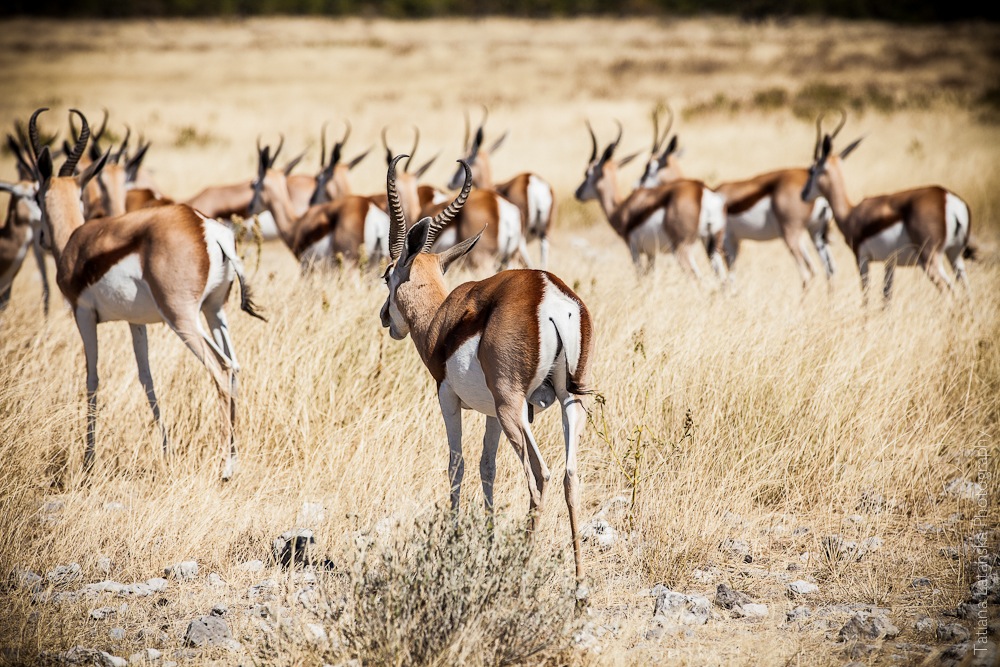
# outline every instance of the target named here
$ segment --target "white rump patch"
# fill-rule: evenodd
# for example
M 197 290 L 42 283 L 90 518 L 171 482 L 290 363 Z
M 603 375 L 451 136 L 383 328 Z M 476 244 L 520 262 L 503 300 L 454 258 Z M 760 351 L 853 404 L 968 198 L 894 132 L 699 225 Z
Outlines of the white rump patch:
M 530 232 L 540 235 L 546 231 L 551 213 L 553 202 L 552 193 L 548 183 L 532 173 L 528 178 L 527 195 L 529 218 L 526 225 Z
M 389 257 L 389 215 L 373 204 L 370 204 L 365 218 L 364 229 L 364 246 L 368 256 Z
M 497 195 L 499 216 L 497 241 L 498 247 L 497 252 L 501 258 L 511 257 L 517 251 L 522 235 L 521 211 L 518 207 L 502 196 Z

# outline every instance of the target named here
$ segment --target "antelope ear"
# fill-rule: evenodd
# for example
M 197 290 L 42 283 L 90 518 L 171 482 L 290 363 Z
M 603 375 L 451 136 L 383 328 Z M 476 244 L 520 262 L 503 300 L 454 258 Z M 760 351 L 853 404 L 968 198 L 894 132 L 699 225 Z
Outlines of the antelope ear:
M 636 158 L 640 154 L 637 152 L 620 159 L 617 163 L 618 166 L 621 167 L 627 164 Z
M 53 171 L 53 167 L 52 158 L 48 146 L 44 146 L 40 154 L 38 155 L 36 168 L 37 172 L 36 176 L 39 183 L 45 183 L 51 179 Z
M 425 245 L 430 229 L 432 221 L 431 217 L 424 217 L 414 225 L 410 229 L 407 233 L 405 243 L 398 262 L 399 265 L 404 266 L 408 264 L 412 261 Z
M 861 142 L 864 138 L 864 136 L 861 136 L 842 150 L 839 156 L 841 160 L 842 159 L 846 158 Z
M 302 152 L 296 157 L 289 161 L 284 168 L 284 173 L 286 177 L 290 176 L 295 167 L 299 164 L 302 159 L 304 158 L 305 152 Z
M 447 272 L 448 268 L 457 260 L 461 258 L 471 251 L 479 240 L 486 228 L 485 225 L 482 230 L 476 235 L 438 254 L 439 263 L 443 274 Z
M 109 147 L 103 155 L 96 161 L 91 163 L 84 172 L 76 177 L 77 183 L 81 190 L 85 188 L 88 182 L 102 170 L 109 159 L 111 148 Z
M 136 154 L 136 155 L 128 160 L 125 167 L 127 181 L 134 182 L 137 176 L 138 171 L 145 156 L 151 144 L 147 143 L 142 146 Z
M 372 149 L 371 147 L 353 159 L 348 163 L 348 168 L 349 170 L 354 168 L 363 161 Z
M 489 150 L 489 154 L 493 154 L 503 143 L 509 134 L 509 130 L 506 130 L 492 145 Z

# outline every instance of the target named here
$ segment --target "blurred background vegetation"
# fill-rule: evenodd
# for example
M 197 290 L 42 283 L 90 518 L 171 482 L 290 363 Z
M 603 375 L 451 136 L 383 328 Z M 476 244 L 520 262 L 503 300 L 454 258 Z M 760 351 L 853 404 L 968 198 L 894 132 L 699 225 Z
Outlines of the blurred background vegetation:
M 803 16 L 825 16 L 852 19 L 867 19 L 906 23 L 922 23 L 967 20 L 998 20 L 1000 9 L 996 3 L 967 0 L 944 2 L 937 0 L 787 0 L 627 0 L 611 2 L 604 0 L 6 0 L 0 8 L 0 17 L 21 15 L 74 18 L 181 17 L 285 15 L 363 16 L 397 18 L 412 18 L 454 16 L 512 16 L 536 18 L 582 16 L 662 16 L 738 15 L 749 20 Z

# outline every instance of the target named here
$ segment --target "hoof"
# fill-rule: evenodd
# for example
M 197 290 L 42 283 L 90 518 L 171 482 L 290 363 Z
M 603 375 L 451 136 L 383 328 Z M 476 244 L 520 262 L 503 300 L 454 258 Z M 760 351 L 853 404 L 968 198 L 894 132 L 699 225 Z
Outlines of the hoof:
M 233 455 L 227 458 L 222 473 L 222 482 L 230 481 L 238 471 L 239 466 L 237 457 Z
M 589 588 L 585 584 L 579 583 L 574 593 L 577 612 L 583 611 L 588 607 L 590 592 Z

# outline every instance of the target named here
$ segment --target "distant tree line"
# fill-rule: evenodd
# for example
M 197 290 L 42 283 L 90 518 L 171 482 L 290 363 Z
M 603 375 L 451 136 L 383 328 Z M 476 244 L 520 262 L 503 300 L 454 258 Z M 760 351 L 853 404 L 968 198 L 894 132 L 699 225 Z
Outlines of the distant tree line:
M 606 0 L 5 0 L 0 8 L 0 16 L 26 15 L 65 18 L 196 17 L 233 17 L 267 15 L 305 15 L 422 18 L 450 16 L 508 16 L 536 18 L 586 16 L 664 16 L 735 15 L 750 20 L 804 16 L 881 20 L 900 23 L 928 23 L 967 20 L 997 21 L 1000 17 L 1000 3 L 978 0 L 819 0 L 625 0 L 610 2 Z

